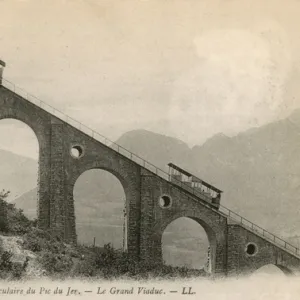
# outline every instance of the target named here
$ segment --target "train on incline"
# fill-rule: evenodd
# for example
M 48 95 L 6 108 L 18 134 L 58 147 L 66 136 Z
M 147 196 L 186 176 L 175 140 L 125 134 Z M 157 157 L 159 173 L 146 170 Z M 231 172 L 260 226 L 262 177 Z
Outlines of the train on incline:
M 189 192 L 195 195 L 204 200 L 211 206 L 219 210 L 220 204 L 222 191 L 214 186 L 197 177 L 183 169 L 172 163 L 169 163 L 169 177 L 171 182 L 179 186 Z

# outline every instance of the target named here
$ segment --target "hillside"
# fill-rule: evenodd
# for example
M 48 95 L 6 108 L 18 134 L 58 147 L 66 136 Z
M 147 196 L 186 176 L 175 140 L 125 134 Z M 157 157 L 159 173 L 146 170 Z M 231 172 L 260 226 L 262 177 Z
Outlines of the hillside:
M 0 178 L 0 187 L 11 191 L 10 198 L 8 199 L 12 200 L 19 197 L 26 192 L 36 187 L 37 183 L 38 165 L 37 161 L 27 157 L 20 156 L 11 152 L 0 149 L 0 163 L 1 167 Z

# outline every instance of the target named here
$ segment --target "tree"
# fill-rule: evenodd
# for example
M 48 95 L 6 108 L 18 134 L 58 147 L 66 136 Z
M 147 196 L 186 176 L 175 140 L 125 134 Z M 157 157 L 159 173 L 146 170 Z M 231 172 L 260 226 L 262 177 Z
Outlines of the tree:
M 9 195 L 10 192 L 3 189 L 0 193 L 0 231 L 5 232 L 7 232 L 8 228 L 8 221 L 7 206 L 8 204 L 6 200 Z

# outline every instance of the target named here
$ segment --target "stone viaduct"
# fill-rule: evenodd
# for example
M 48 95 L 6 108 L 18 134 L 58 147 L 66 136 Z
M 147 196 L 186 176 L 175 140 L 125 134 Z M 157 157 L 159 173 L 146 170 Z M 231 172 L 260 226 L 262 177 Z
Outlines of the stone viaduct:
M 243 274 L 250 274 L 257 269 L 268 264 L 276 265 L 287 274 L 299 273 L 300 267 L 300 254 L 299 250 L 255 225 L 229 211 L 225 212 L 225 207 L 215 208 L 207 204 L 202 197 L 172 182 L 165 176 L 160 174 L 160 170 L 117 145 L 107 143 L 107 139 L 100 142 L 94 132 L 87 134 L 80 125 L 76 127 L 72 125 L 72 120 L 52 108 L 28 95 L 22 96 L 20 91 L 3 79 L 0 83 L 0 119 L 9 118 L 20 120 L 30 126 L 36 135 L 39 143 L 38 219 L 38 226 L 43 229 L 49 229 L 63 238 L 67 242 L 76 243 L 76 232 L 73 193 L 73 187 L 78 177 L 87 170 L 98 168 L 110 172 L 119 179 L 125 191 L 127 212 L 127 236 L 128 252 L 131 257 L 137 260 L 151 261 L 162 261 L 162 252 L 161 241 L 163 232 L 169 223 L 180 217 L 188 217 L 198 222 L 205 230 L 209 239 L 211 255 L 211 273 L 216 276 L 237 276 Z M 161 196 L 167 197 L 168 203 L 160 204 Z M 72 149 L 77 151 L 77 156 L 72 155 Z

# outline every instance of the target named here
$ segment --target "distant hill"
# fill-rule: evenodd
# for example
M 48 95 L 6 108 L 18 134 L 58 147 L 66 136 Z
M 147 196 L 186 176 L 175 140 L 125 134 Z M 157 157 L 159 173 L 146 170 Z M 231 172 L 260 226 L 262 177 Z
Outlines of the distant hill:
M 190 170 L 205 178 L 225 191 L 222 203 L 262 226 L 284 236 L 300 233 L 300 221 L 298 215 L 300 204 L 300 111 L 295 111 L 290 117 L 240 134 L 232 138 L 225 138 L 220 136 L 208 141 L 203 145 L 192 149 L 192 154 L 194 161 L 191 165 Z
M 170 137 L 145 130 L 133 130 L 122 135 L 116 142 L 133 153 L 137 154 L 146 160 L 154 164 L 162 169 L 167 170 L 167 164 L 171 161 L 176 162 L 181 165 L 189 165 L 190 158 L 189 157 L 190 153 L 190 149 L 187 144 L 175 138 Z
M 3 189 L 11 191 L 9 201 L 19 197 L 23 194 L 36 187 L 37 183 L 38 173 L 38 162 L 32 159 L 27 157 L 23 157 L 8 151 L 0 150 L 0 164 L 1 168 L 0 177 L 0 189 Z
M 234 210 L 254 222 L 279 235 L 290 239 L 296 242 L 300 232 L 300 221 L 298 216 L 300 195 L 300 111 L 295 111 L 289 118 L 268 124 L 259 128 L 253 128 L 234 137 L 229 137 L 219 134 L 209 139 L 202 146 L 196 146 L 191 149 L 182 141 L 144 130 L 137 130 L 126 133 L 116 142 L 151 162 L 161 168 L 165 169 L 168 162 L 172 161 L 223 190 L 222 204 Z M 122 245 L 123 205 L 124 193 L 120 184 L 117 180 L 113 180 L 110 174 L 97 174 L 97 170 L 83 174 L 74 190 L 78 234 L 81 241 L 91 243 L 94 236 L 98 242 L 109 241 L 112 235 L 114 245 Z M 174 235 L 176 229 L 171 227 L 165 242 L 169 250 L 178 253 L 181 246 L 188 244 L 191 251 L 196 240 L 206 248 L 208 243 L 196 226 L 191 235 L 192 243 L 187 243 L 179 231 Z M 16 200 L 17 205 L 22 208 L 29 214 L 33 215 L 34 211 L 33 207 L 36 191 L 32 190 Z M 172 248 L 174 242 L 177 238 L 176 251 Z M 181 228 L 186 225 L 180 223 Z

